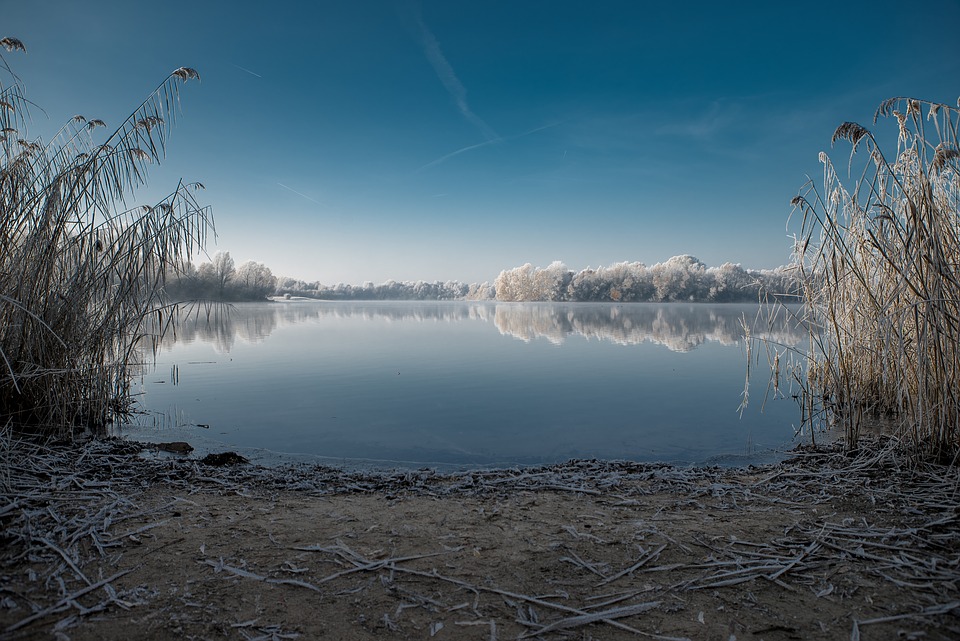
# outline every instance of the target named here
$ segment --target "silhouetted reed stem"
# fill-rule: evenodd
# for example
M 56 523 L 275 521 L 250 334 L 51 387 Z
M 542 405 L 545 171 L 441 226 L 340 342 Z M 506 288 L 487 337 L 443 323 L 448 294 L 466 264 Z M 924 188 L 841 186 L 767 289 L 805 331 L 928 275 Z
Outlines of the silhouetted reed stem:
M 165 305 L 161 292 L 164 275 L 186 261 L 194 250 L 201 248 L 213 226 L 209 210 L 197 203 L 191 191 L 201 185 L 180 185 L 157 205 L 129 208 L 124 202 L 144 183 L 148 164 L 161 162 L 167 133 L 177 113 L 179 85 L 198 76 L 193 69 L 181 68 L 173 72 L 104 142 L 95 142 L 93 135 L 105 123 L 76 116 L 48 142 L 26 138 L 27 105 L 21 82 L 3 62 L 11 82 L 0 86 L 0 318 L 0 418 L 24 431 L 69 435 L 76 426 L 101 427 L 129 401 L 128 382 L 138 360 L 137 342 Z M 0 42 L 9 52 L 24 49 L 18 40 L 7 38 Z

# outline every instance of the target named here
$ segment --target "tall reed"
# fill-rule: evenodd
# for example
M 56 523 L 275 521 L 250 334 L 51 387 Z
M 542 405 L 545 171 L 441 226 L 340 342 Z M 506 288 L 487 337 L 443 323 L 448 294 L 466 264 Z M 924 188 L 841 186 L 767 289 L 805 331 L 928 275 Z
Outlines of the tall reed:
M 169 309 L 161 295 L 164 273 L 187 260 L 213 230 L 209 209 L 198 204 L 192 191 L 200 186 L 180 183 L 171 194 L 154 205 L 131 207 L 126 203 L 145 182 L 149 165 L 163 159 L 166 140 L 178 112 L 180 84 L 199 77 L 195 70 L 181 67 L 170 74 L 123 122 L 98 143 L 94 136 L 107 125 L 101 120 L 75 116 L 48 141 L 27 138 L 28 106 L 21 81 L 1 57 L 4 84 L 0 84 L 0 420 L 24 431 L 69 436 L 79 427 L 101 427 L 129 403 L 129 381 L 139 360 L 138 342 L 148 330 L 148 322 L 164 325 Z M 5 37 L 0 43 L 8 52 L 25 50 L 19 40 Z
M 802 214 L 802 230 L 797 240 L 794 262 L 802 284 L 805 320 L 816 329 L 808 358 L 805 393 L 809 402 L 815 399 L 844 427 L 849 443 L 855 443 L 866 419 L 887 418 L 924 454 L 952 460 L 960 448 L 960 186 L 958 139 L 959 109 L 943 104 L 899 97 L 882 102 L 873 119 L 892 118 L 897 128 L 896 156 L 887 157 L 872 132 L 856 123 L 844 122 L 834 134 L 831 142 L 848 141 L 852 146 L 847 172 L 853 187 L 846 187 L 826 153 L 819 155 L 824 168 L 822 191 L 810 181 L 793 200 L 794 209 Z

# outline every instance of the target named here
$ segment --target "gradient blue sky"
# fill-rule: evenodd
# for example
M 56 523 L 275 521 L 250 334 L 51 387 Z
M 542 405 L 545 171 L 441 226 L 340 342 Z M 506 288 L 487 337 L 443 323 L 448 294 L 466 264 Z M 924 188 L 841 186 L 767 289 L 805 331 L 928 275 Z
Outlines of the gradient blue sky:
M 215 209 L 219 241 L 208 249 L 264 262 L 276 273 L 325 283 L 397 280 L 492 281 L 502 268 L 561 260 L 574 269 L 631 259 L 651 264 L 687 252 L 714 266 L 730 260 L 756 269 L 789 261 L 788 203 L 807 178 L 820 172 L 817 156 L 839 123 L 850 119 L 872 127 L 874 108 L 886 97 L 906 95 L 954 104 L 960 91 L 960 1 L 926 0 L 909 9 L 903 2 L 702 2 L 430 1 L 196 1 L 2 0 L 3 35 L 21 38 L 29 52 L 4 54 L 37 104 L 31 136 L 47 136 L 75 113 L 117 124 L 174 68 L 190 65 L 203 79 L 182 88 L 183 115 L 170 138 L 166 162 L 152 172 L 150 188 L 135 199 L 146 204 L 171 190 L 179 177 L 207 185 L 201 197 Z M 840 166 L 849 148 L 841 146 L 830 152 Z

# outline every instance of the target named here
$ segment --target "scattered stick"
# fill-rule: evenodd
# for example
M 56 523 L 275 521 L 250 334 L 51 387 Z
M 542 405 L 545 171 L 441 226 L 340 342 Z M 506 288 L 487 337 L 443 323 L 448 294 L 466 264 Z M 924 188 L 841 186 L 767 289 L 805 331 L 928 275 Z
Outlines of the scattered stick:
M 213 561 L 209 559 L 205 559 L 202 563 L 211 566 L 215 572 L 225 571 L 236 576 L 264 582 L 269 584 L 290 585 L 298 587 L 302 587 L 317 592 L 321 592 L 320 588 L 310 583 L 295 579 L 276 579 L 263 576 L 232 566 L 224 564 L 221 559 L 220 561 Z
M 65 597 L 55 604 L 39 611 L 7 627 L 4 632 L 9 633 L 21 628 L 52 613 L 59 611 L 65 606 L 76 605 L 76 600 L 85 595 L 109 584 L 135 570 L 137 568 L 132 568 L 119 572 L 107 578 L 88 586 Z
M 632 573 L 650 561 L 656 559 L 667 546 L 664 544 L 657 549 L 641 556 L 639 560 L 631 566 L 595 585 L 595 587 L 600 587 Z
M 661 601 L 654 601 L 617 608 L 565 618 L 543 627 L 538 630 L 525 633 L 518 638 L 527 638 L 540 635 L 557 630 L 565 630 L 597 622 L 607 622 L 617 619 L 642 613 L 660 606 Z

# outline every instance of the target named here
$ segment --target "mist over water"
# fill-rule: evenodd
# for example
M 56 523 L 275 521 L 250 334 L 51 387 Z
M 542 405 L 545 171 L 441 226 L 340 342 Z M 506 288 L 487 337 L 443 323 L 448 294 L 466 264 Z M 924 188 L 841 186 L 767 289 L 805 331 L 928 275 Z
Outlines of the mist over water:
M 120 432 L 146 440 L 187 440 L 201 451 L 237 449 L 263 462 L 308 458 L 345 465 L 471 467 L 537 464 L 582 458 L 737 464 L 765 460 L 791 444 L 799 414 L 791 398 L 769 400 L 760 412 L 768 377 L 766 367 L 754 367 L 753 400 L 741 417 L 738 412 L 745 377 L 744 320 L 753 334 L 787 346 L 801 345 L 805 334 L 786 317 L 772 324 L 756 322 L 757 305 L 354 302 L 349 303 L 285 302 L 237 305 L 229 314 L 195 315 L 160 345 L 155 369 L 143 377 L 143 414 Z

